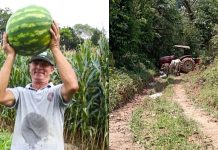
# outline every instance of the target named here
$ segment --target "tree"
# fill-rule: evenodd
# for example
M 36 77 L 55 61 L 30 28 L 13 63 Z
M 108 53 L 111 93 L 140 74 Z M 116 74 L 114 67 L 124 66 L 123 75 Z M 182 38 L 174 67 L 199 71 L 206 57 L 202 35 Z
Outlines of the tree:
M 12 14 L 11 10 L 9 8 L 1 9 L 0 7 L 0 40 L 3 38 L 1 37 L 3 32 L 5 32 L 6 28 L 6 25 L 8 20 Z
M 172 46 L 176 44 L 181 44 L 184 42 L 182 36 L 183 33 L 182 18 L 177 6 L 176 5 L 176 0 L 148 0 L 144 1 L 138 0 L 110 0 L 110 49 L 116 62 L 115 66 L 119 68 L 122 67 L 133 70 L 139 63 L 148 64 L 151 62 L 156 63 L 161 56 L 166 55 L 173 54 L 174 50 L 173 50 Z
M 93 35 L 91 36 L 91 40 L 94 45 L 98 45 L 98 42 L 102 34 L 103 36 L 103 33 L 96 28 L 93 32 Z
M 128 61 L 131 54 L 127 54 L 133 50 L 134 50 L 135 45 L 131 45 L 130 42 L 135 40 L 134 39 L 132 35 L 132 34 L 137 31 L 133 29 L 134 21 L 132 11 L 131 13 L 132 1 L 130 0 L 118 0 L 116 1 L 110 0 L 110 20 L 109 24 L 110 28 L 110 40 L 109 38 L 110 44 L 110 49 L 113 54 L 116 63 L 116 67 L 124 67 L 122 66 L 128 67 L 129 65 L 125 63 L 129 63 Z M 134 33 L 136 37 L 137 34 L 138 33 Z
M 194 14 L 193 9 L 192 11 L 192 6 L 196 1 L 196 0 L 192 2 L 192 5 L 191 2 L 188 0 L 181 0 L 182 5 L 185 7 L 187 14 L 188 12 L 188 16 L 191 22 L 192 21 L 193 21 L 195 17 Z
M 0 7 L 0 29 L 1 33 L 5 31 L 6 25 L 6 24 L 8 20 L 12 14 L 11 10 L 9 8 L 1 9 Z
M 77 44 L 81 44 L 85 41 L 79 37 L 78 37 L 73 28 L 69 27 L 63 27 L 65 28 L 61 28 L 60 35 L 61 33 L 61 46 L 64 47 L 65 50 L 70 50 L 74 49 L 79 45 Z
M 138 0 L 110 0 L 110 46 L 110 50 L 112 53 L 115 60 L 115 66 L 118 68 L 134 69 L 137 64 L 142 63 L 146 64 L 147 61 L 153 62 L 158 60 L 161 56 L 167 55 L 171 55 L 176 53 L 172 46 L 176 44 L 186 44 L 190 46 L 192 50 L 192 54 L 196 56 L 200 53 L 199 49 L 209 49 L 209 45 L 212 37 L 213 37 L 213 30 L 215 25 L 218 24 L 218 0 L 203 0 L 205 1 L 197 0 L 148 0 L 144 1 Z
M 74 25 L 74 30 L 77 35 L 81 38 L 86 39 L 90 39 L 93 34 L 93 33 L 95 29 L 93 28 L 87 24 L 83 25 L 81 24 L 78 24 Z
M 61 42 L 62 48 L 63 46 L 65 50 L 73 49 L 72 48 L 73 38 L 71 32 L 72 31 L 68 28 L 62 28 L 60 31 L 61 39 L 60 44 Z
M 84 39 L 90 39 L 94 45 L 98 45 L 98 40 L 99 40 L 101 35 L 104 35 L 103 31 L 101 31 L 96 28 L 94 28 L 86 24 L 84 25 L 80 24 L 76 24 L 75 26 L 74 24 L 74 30 L 78 37 Z
M 205 0 L 203 1 L 198 1 L 198 3 L 196 5 L 196 15 L 195 13 L 196 18 L 194 21 L 196 27 L 200 30 L 201 34 L 201 36 L 203 39 L 203 46 L 205 49 L 209 49 L 210 40 L 212 37 L 213 29 L 216 24 L 218 24 L 218 1 L 216 0 Z

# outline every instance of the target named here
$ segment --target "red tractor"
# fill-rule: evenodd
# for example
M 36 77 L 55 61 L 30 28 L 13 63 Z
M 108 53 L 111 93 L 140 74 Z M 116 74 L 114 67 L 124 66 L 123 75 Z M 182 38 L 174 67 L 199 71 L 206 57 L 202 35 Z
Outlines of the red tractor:
M 193 70 L 194 70 L 195 66 L 195 64 L 198 64 L 199 62 L 199 58 L 193 58 L 192 55 L 184 55 L 178 58 L 175 57 L 175 55 L 171 55 L 169 56 L 165 56 L 160 58 L 159 63 L 160 67 L 162 68 L 164 72 L 168 72 L 165 70 L 169 70 L 169 66 L 172 60 L 176 59 L 180 59 L 181 63 L 181 72 L 187 73 Z M 184 52 L 184 50 L 190 50 L 190 47 L 188 46 L 178 45 L 174 45 L 175 48 L 179 48 L 179 49 L 183 50 L 183 54 Z

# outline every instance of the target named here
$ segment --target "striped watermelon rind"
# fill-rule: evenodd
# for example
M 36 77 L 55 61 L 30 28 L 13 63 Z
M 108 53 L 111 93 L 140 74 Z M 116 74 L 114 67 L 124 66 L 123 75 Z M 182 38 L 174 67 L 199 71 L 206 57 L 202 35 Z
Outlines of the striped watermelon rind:
M 20 55 L 27 56 L 36 55 L 48 49 L 51 38 L 50 30 L 52 22 L 52 18 L 51 15 L 48 10 L 40 6 L 32 5 L 30 5 L 15 12 L 9 19 L 6 26 L 6 32 L 8 36 L 8 40 L 11 46 L 15 49 L 16 53 Z

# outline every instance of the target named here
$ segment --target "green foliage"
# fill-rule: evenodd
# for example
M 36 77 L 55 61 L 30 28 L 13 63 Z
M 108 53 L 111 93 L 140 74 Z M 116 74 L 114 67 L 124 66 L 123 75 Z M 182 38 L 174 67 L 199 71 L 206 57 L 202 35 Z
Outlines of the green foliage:
M 201 36 L 203 39 L 203 43 L 202 43 L 205 48 L 208 49 L 209 45 L 209 42 L 212 37 L 212 32 L 215 25 L 216 24 L 218 23 L 217 19 L 218 17 L 218 1 L 216 0 L 206 0 L 202 1 L 198 1 L 198 2 L 196 5 L 196 15 L 195 13 L 196 18 L 194 21 L 195 24 L 198 29 L 200 30 Z
M 147 67 L 146 61 L 149 61 L 154 64 L 157 64 L 160 57 L 163 56 L 176 54 L 178 52 L 171 47 L 176 44 L 191 46 L 190 54 L 197 57 L 203 53 L 206 57 L 210 56 L 214 56 L 214 48 L 209 47 L 209 44 L 215 43 L 215 37 L 213 34 L 214 27 L 217 23 L 218 14 L 217 11 L 218 6 L 217 0 L 196 1 L 182 0 L 149 0 L 145 1 L 135 0 L 110 0 L 110 50 L 112 53 L 115 60 L 115 67 L 120 68 L 124 67 L 128 70 L 134 70 L 139 63 L 143 63 Z M 133 63 L 133 59 L 138 58 L 133 56 L 137 55 L 140 60 Z
M 184 44 L 190 46 L 191 50 L 190 49 L 190 54 L 194 55 L 192 56 L 195 57 L 196 57 L 200 55 L 200 51 L 202 46 L 201 44 L 203 40 L 200 33 L 199 29 L 193 24 L 195 23 L 190 22 L 188 19 L 188 18 L 183 17 L 182 20 L 183 27 L 183 31 L 181 35 L 182 40 Z
M 130 7 L 131 3 L 130 0 L 126 1 L 112 1 L 110 0 L 110 44 L 110 49 L 114 56 L 114 59 L 117 60 L 116 65 L 120 65 L 118 64 L 127 60 L 119 61 L 123 59 L 121 58 L 120 60 L 119 58 L 124 55 L 127 51 L 131 51 L 135 45 L 132 45 L 129 43 L 135 39 L 132 39 L 131 34 L 138 31 L 134 31 L 134 29 L 133 28 L 131 32 L 131 28 L 130 24 L 134 22 L 130 15 L 131 13 Z
M 130 60 L 134 60 L 130 58 L 127 58 L 133 55 L 137 55 L 141 60 L 135 63 L 144 63 L 147 67 L 146 61 L 150 61 L 151 63 L 155 64 L 159 57 L 167 54 L 174 44 L 178 43 L 180 40 L 179 34 L 182 30 L 179 12 L 180 11 L 176 10 L 175 3 L 169 0 L 159 1 L 140 1 L 138 0 L 134 1 L 130 0 L 126 1 L 119 0 L 121 1 L 110 1 L 110 49 L 113 54 L 115 60 L 115 64 L 117 68 L 125 67 L 129 70 L 134 70 L 135 67 Z M 140 59 L 135 59 L 136 61 Z
M 75 33 L 76 31 L 77 35 L 86 39 L 91 37 L 93 33 L 94 29 L 90 26 L 87 24 L 84 25 L 80 24 L 76 24 L 75 26 L 74 24 Z
M 172 47 L 175 44 L 181 43 L 183 42 L 181 38 L 182 29 L 183 29 L 181 25 L 181 16 L 176 8 L 176 3 L 172 0 L 158 0 L 154 1 L 153 6 L 155 10 L 154 20 L 153 24 L 155 29 L 155 38 L 153 42 L 153 51 L 152 56 L 154 56 L 157 60 L 161 56 L 172 54 L 173 54 Z
M 65 48 L 66 49 L 72 49 L 71 44 L 73 42 L 73 38 L 71 32 L 69 28 L 62 28 L 60 32 L 61 36 L 61 46 L 62 44 Z
M 5 131 L 0 131 L 0 149 L 3 150 L 10 150 L 11 140 L 11 134 L 9 132 Z
M 111 111 L 117 108 L 126 103 L 133 98 L 134 95 L 141 90 L 142 90 L 145 85 L 146 81 L 148 81 L 154 74 L 154 70 L 147 70 L 147 72 L 140 73 L 139 71 L 138 73 L 128 72 L 122 70 L 112 69 L 111 67 L 109 78 L 110 76 L 109 83 L 109 101 L 110 99 L 109 111 Z M 142 69 L 142 71 L 144 70 L 146 69 Z
M 103 31 L 100 31 L 96 28 L 94 28 L 90 26 L 87 24 L 84 25 L 80 24 L 76 24 L 75 26 L 74 24 L 74 29 L 76 34 L 81 38 L 86 39 L 94 39 L 90 41 L 92 41 L 94 45 L 97 45 L 97 43 L 100 38 L 100 36 L 98 35 L 104 34 Z
M 110 102 L 109 111 L 111 111 L 118 107 L 123 103 L 125 103 L 133 97 L 137 90 L 137 86 L 133 79 L 125 73 L 117 70 L 114 70 L 112 75 L 110 72 L 109 87 L 109 98 Z
M 28 61 L 28 57 L 21 56 L 17 55 L 13 68 L 11 74 L 9 83 L 9 87 L 13 87 L 22 86 L 24 87 L 26 84 L 30 83 L 30 77 L 28 71 L 28 65 L 27 67 Z M 1 116 L 0 118 L 4 120 L 9 127 L 8 129 L 11 129 L 14 123 L 15 110 L 13 109 L 7 109 L 1 105 L 0 106 L 0 110 Z M 0 66 L 1 68 L 3 64 L 5 59 L 5 54 L 4 56 L 3 50 L 0 49 Z
M 90 39 L 95 46 L 97 46 L 100 39 L 101 35 L 103 35 L 103 32 L 98 30 L 97 28 L 92 28 L 92 27 L 88 25 L 76 24 L 73 28 L 71 27 L 65 27 L 61 28 L 61 44 L 64 50 L 68 50 L 77 49 L 78 45 L 83 43 L 85 39 Z
M 187 91 L 195 102 L 201 107 L 206 109 L 212 114 L 217 117 L 218 115 L 218 96 L 217 92 L 218 84 L 218 80 L 217 75 L 218 77 L 218 71 L 217 67 L 218 63 L 218 58 L 216 57 L 214 61 L 209 66 L 208 64 L 207 68 L 190 76 L 190 75 L 186 78 L 187 82 L 191 85 L 186 85 L 187 87 Z
M 97 29 L 95 30 L 94 31 L 92 37 L 91 35 L 91 40 L 94 45 L 98 45 L 98 42 L 102 34 L 102 32 Z
M 12 14 L 11 10 L 9 8 L 1 9 L 0 7 L 0 35 L 5 31 L 6 27 L 6 25 L 7 21 Z
M 16 57 L 15 63 L 14 63 L 10 78 L 9 85 L 9 87 L 15 87 L 20 86 L 25 87 L 25 85 L 31 82 L 31 81 L 28 68 L 29 62 L 29 57 L 26 57 L 18 55 Z
M 213 54 L 213 56 L 217 56 L 218 44 L 218 24 L 216 24 L 213 29 L 213 36 L 211 40 L 210 39 L 211 50 Z
M 84 41 L 84 39 L 80 38 L 75 32 L 73 28 L 69 27 L 63 27 L 65 28 L 61 28 L 60 32 L 61 36 L 61 40 L 60 42 L 64 50 L 69 50 L 76 49 L 78 45 L 83 43 Z
M 218 61 L 216 57 L 214 64 L 203 72 L 199 79 L 205 79 L 205 83 L 203 84 L 201 93 L 197 96 L 199 96 L 199 101 L 203 101 L 202 102 L 210 107 L 213 107 L 213 109 L 217 109 L 218 107 L 218 102 L 217 100 L 218 96 L 217 92 L 218 82 L 217 75 L 218 77 L 218 70 L 216 66 L 218 63 Z
M 74 99 L 76 100 L 66 113 L 67 120 L 65 125 L 68 127 L 66 133 L 70 133 L 66 136 L 75 138 L 71 139 L 81 144 L 82 140 L 82 146 L 87 146 L 91 149 L 96 149 L 97 147 L 101 147 L 101 149 L 107 149 L 108 145 L 108 78 L 107 68 L 108 62 L 108 43 L 105 39 L 101 39 L 98 49 L 92 48 L 91 42 L 87 41 L 82 45 L 80 47 L 80 51 L 74 55 L 67 58 L 71 58 L 71 61 L 76 70 L 77 76 L 79 81 L 80 89 L 75 95 Z

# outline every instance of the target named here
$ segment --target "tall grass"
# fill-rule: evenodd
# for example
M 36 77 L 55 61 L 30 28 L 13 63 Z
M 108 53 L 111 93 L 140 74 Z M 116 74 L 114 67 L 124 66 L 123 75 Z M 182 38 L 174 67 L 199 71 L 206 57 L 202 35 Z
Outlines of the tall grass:
M 67 58 L 74 68 L 77 75 L 80 87 L 79 91 L 74 95 L 72 105 L 66 110 L 65 117 L 65 129 L 64 133 L 65 137 L 65 141 L 75 143 L 78 145 L 79 149 L 92 149 L 94 150 L 99 149 L 103 150 L 108 148 L 108 101 L 109 97 L 108 90 L 108 59 L 109 47 L 108 42 L 106 38 L 102 37 L 99 42 L 99 47 L 94 47 L 90 41 L 86 41 L 84 44 L 80 45 L 80 48 L 75 52 L 64 52 L 64 54 Z M 31 82 L 30 77 L 28 71 L 28 57 L 17 56 L 12 72 L 10 80 L 10 87 L 23 86 Z M 4 124 L 0 125 L 9 128 L 13 128 L 14 118 L 14 111 L 6 108 L 0 105 L 0 112 L 1 114 L 0 119 Z M 61 82 L 59 74 L 56 69 L 52 76 L 52 81 L 56 84 Z M 5 57 L 2 51 L 0 51 L 0 66 L 2 66 Z

